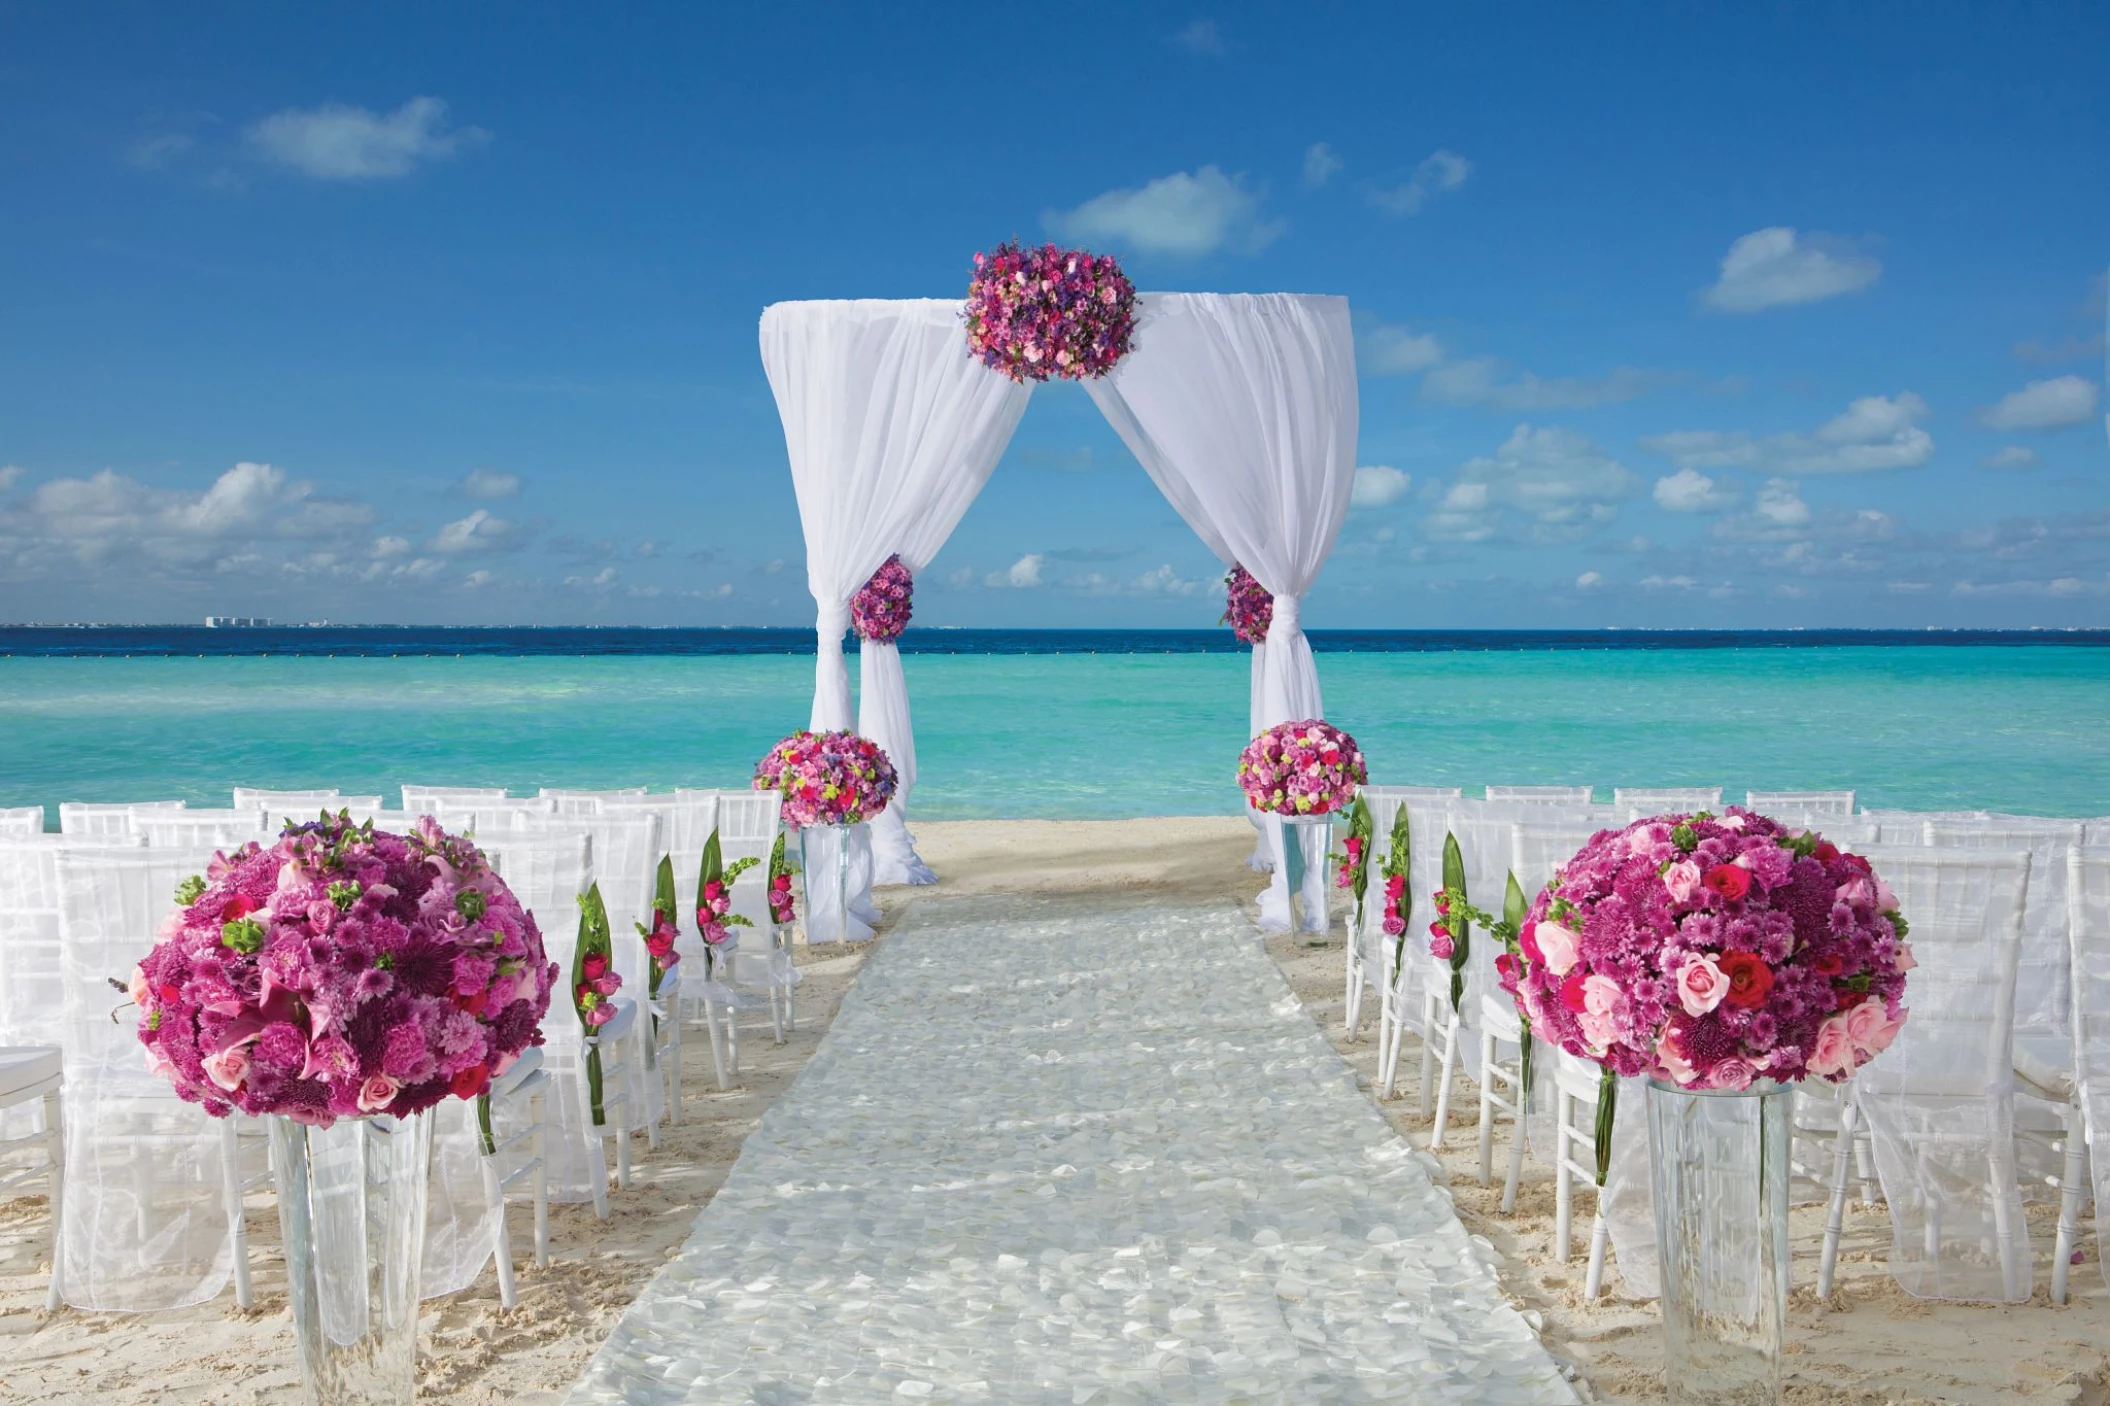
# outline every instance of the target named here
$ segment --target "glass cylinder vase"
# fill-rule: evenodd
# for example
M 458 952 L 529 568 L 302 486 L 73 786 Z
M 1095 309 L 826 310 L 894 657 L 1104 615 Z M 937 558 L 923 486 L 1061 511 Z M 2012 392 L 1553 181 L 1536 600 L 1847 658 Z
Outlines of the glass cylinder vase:
M 1766 1406 L 1780 1402 L 1789 1258 L 1787 1226 L 1792 1086 L 1762 1081 L 1745 1090 L 1691 1091 L 1651 1079 L 1647 1091 L 1667 1394 L 1672 1403 Z
M 409 1118 L 342 1119 L 326 1130 L 277 1116 L 270 1119 L 278 1205 L 305 1399 L 314 1406 L 401 1406 L 414 1398 L 418 1308 L 432 1138 L 431 1119 L 423 1114 Z
M 808 943 L 849 941 L 849 851 L 852 826 L 841 824 L 808 825 L 799 829 L 801 882 L 805 905 L 806 930 Z M 833 899 L 832 912 L 815 903 L 816 892 Z
M 1331 848 L 1334 817 L 1332 813 L 1283 819 L 1285 861 L 1292 895 L 1301 895 L 1301 916 L 1299 925 L 1307 943 L 1324 940 L 1332 928 L 1329 908 L 1333 883 L 1334 858 Z

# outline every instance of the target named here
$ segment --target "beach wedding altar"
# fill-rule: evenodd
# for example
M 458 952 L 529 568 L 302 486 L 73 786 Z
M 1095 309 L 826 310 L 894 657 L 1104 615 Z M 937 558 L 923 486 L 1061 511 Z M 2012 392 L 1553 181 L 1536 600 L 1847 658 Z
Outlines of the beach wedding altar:
M 817 618 L 813 705 L 735 790 L 574 792 L 402 786 L 399 808 L 334 792 L 238 794 L 225 813 L 170 806 L 62 807 L 62 834 L 0 837 L 1 1150 L 20 1143 L 50 1180 L 53 1306 L 136 1313 L 251 1293 L 244 1198 L 275 1197 L 302 1387 L 316 1404 L 408 1401 L 416 1389 L 419 1304 L 494 1271 L 507 1309 L 519 1302 L 508 1212 L 533 1208 L 532 1263 L 549 1264 L 551 1203 L 591 1205 L 597 1223 L 683 1115 L 684 1032 L 703 1039 L 716 1092 L 738 1086 L 742 1040 L 786 1044 L 816 960 L 862 963 L 825 1039 L 570 1388 L 570 1401 L 1580 1401 L 1579 1377 L 1509 1294 L 1494 1243 L 1467 1231 L 1438 1161 L 1458 1075 L 1478 1085 L 1478 1182 L 1492 1187 L 1497 1124 L 1510 1124 L 1500 1211 L 1513 1212 L 1527 1154 L 1554 1169 L 1558 1258 L 1568 1259 L 1576 1194 L 1593 1199 L 1583 1303 L 1598 1301 L 1611 1259 L 1630 1295 L 1659 1300 L 1667 1395 L 1675 1401 L 1777 1402 L 1789 1368 L 1790 1202 L 1825 1205 L 1819 1295 L 1831 1293 L 1851 1185 L 1889 1210 L 1894 1280 L 1918 1298 L 2022 1304 L 2034 1289 L 2024 1182 L 2054 1191 L 2053 1301 L 2064 1303 L 2085 1200 L 2110 1201 L 2110 1176 L 2084 1150 L 2110 1079 L 2098 980 L 2110 862 L 2087 823 L 1855 813 L 1853 793 L 1618 792 L 1383 786 L 1358 740 L 1327 719 L 1300 605 L 1339 539 L 1354 483 L 1358 410 L 1353 327 L 1345 298 L 1284 294 L 1139 294 L 1110 257 L 1011 244 L 979 256 L 966 300 L 777 302 L 761 313 L 760 353 L 782 420 Z M 1172 507 L 1226 568 L 1225 621 L 1252 653 L 1237 778 L 1266 886 L 1243 913 L 1238 890 L 947 894 L 908 825 L 918 763 L 900 641 L 924 572 L 992 474 L 1042 379 L 1077 379 Z M 1374 1010 L 1379 1041 L 1369 1086 L 1330 1048 L 1264 940 L 1325 942 L 1345 920 L 1338 990 L 1347 1045 Z M 1383 1116 L 1412 1035 L 1429 1144 L 1415 1148 Z M 860 637 L 855 706 L 844 636 Z

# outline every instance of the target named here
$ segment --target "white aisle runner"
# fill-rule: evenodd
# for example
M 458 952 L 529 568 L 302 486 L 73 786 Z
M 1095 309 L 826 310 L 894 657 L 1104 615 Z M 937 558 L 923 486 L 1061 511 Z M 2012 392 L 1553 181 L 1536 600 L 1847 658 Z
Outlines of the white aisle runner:
M 766 1116 L 684 1246 L 626 1313 L 572 1395 L 573 1402 L 1313 1402 L 1572 1402 L 1577 1398 L 1482 1262 L 1448 1203 L 1309 1020 L 1238 911 L 1103 900 L 921 899 L 864 969 L 812 1061 Z

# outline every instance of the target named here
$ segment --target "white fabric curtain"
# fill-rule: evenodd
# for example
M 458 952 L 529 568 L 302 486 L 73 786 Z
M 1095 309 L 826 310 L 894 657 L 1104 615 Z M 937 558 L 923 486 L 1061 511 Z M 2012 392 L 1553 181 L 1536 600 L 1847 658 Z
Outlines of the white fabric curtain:
M 816 602 L 818 648 L 812 728 L 830 730 L 855 727 L 843 647 L 852 595 L 891 554 L 899 552 L 913 571 L 928 563 L 987 479 L 1030 399 L 1030 387 L 1015 384 L 972 359 L 966 352 L 960 302 L 950 300 L 858 300 L 778 303 L 765 309 L 760 324 L 761 357 L 780 411 L 806 546 L 808 587 Z M 857 827 L 851 834 L 851 936 L 870 936 L 873 860 L 869 827 Z M 901 729 L 899 736 L 873 738 L 890 751 L 903 746 L 913 768 L 905 691 L 892 704 L 874 705 L 873 723 Z M 826 914 L 814 914 L 823 928 L 832 927 Z M 876 668 L 871 681 L 888 688 Z
M 1359 395 L 1348 301 L 1342 297 L 1281 294 L 1149 294 L 1139 297 L 1134 349 L 1105 377 L 1085 383 L 1097 405 L 1176 510 L 1222 561 L 1242 563 L 1274 597 L 1273 617 L 1261 663 L 1260 726 L 1324 716 L 1317 673 L 1300 621 L 1300 603 L 1336 541 L 1353 490 Z M 1261 906 L 1262 926 L 1278 931 L 1291 925 L 1287 867 L 1279 864 Z M 1323 914 L 1323 865 L 1317 865 L 1319 910 Z M 1307 925 L 1314 925 L 1311 883 L 1307 882 Z

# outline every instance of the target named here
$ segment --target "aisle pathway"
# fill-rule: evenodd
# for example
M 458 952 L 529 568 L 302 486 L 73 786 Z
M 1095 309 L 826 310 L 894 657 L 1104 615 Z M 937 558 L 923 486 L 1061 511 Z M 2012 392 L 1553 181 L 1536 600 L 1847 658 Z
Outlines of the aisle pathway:
M 1394 1134 L 1305 1015 L 1238 910 L 1111 900 L 920 900 L 872 958 L 798 1083 L 773 1105 L 684 1247 L 626 1314 L 571 1396 L 577 1403 L 1034 1402 L 1571 1402 L 1575 1399 L 1411 1150 Z

